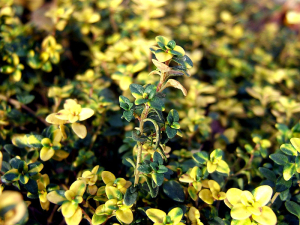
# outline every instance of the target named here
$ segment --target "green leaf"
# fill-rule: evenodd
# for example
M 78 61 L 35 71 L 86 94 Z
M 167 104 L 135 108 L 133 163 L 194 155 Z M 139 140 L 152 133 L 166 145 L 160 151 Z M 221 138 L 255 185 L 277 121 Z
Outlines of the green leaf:
M 288 189 L 280 193 L 280 199 L 283 201 L 289 200 L 291 196 L 290 194 L 290 190 Z
M 30 177 L 35 175 L 37 174 L 43 169 L 44 165 L 41 163 L 37 161 L 37 162 L 29 164 L 28 167 L 28 173 Z
M 179 130 L 180 128 L 180 124 L 177 122 L 173 122 L 171 126 L 170 127 L 174 129 Z
M 183 57 L 184 55 L 180 52 L 175 50 L 171 50 L 170 53 L 179 57 Z
M 155 39 L 158 45 L 165 50 L 167 48 L 163 47 L 168 44 L 169 40 L 168 42 L 168 39 L 162 36 L 157 36 Z
M 300 173 L 300 156 L 297 156 L 295 160 L 296 171 L 299 173 Z
M 26 173 L 28 170 L 28 166 L 26 162 L 25 161 L 21 161 L 18 165 L 18 172 L 21 173 Z
M 138 98 L 135 100 L 135 104 L 138 105 L 140 105 L 145 103 L 149 101 L 148 99 Z
M 211 152 L 210 156 L 210 160 L 212 161 L 216 159 L 222 159 L 223 157 L 223 151 L 220 149 L 215 149 L 215 150 Z
M 17 95 L 16 97 L 19 102 L 26 105 L 27 104 L 31 103 L 34 99 L 36 97 L 33 95 Z
M 7 152 L 11 155 L 17 156 L 15 155 L 20 155 L 20 149 L 11 144 L 7 144 L 3 146 L 5 147 L 4 148 L 6 151 Z M 26 152 L 27 154 L 27 151 Z
M 157 186 L 161 186 L 164 180 L 164 174 L 158 173 L 153 173 L 152 176 L 152 178 Z
M 182 57 L 173 57 L 172 60 L 173 60 L 182 66 L 186 69 L 192 68 L 193 67 L 193 63 L 191 59 L 186 55 Z
M 270 158 L 276 163 L 280 165 L 284 165 L 289 162 L 288 161 L 287 155 L 286 157 L 284 154 L 277 153 L 273 153 L 275 154 L 272 154 L 268 157 Z
M 109 217 L 108 215 L 100 215 L 94 214 L 92 218 L 92 224 L 95 225 L 99 225 L 104 223 Z
M 154 126 L 156 134 L 156 144 L 154 149 L 156 150 L 159 144 L 160 140 L 160 128 L 155 120 L 148 118 L 144 119 L 144 122 L 148 122 L 147 121 L 151 122 Z
M 159 170 L 158 169 L 159 164 L 156 162 L 151 162 L 150 164 L 151 168 L 155 171 Z
M 15 69 L 14 67 L 9 65 L 4 65 L 6 66 L 2 66 L 0 69 L 0 72 L 6 74 L 12 73 Z
M 172 67 L 172 71 L 170 71 L 169 70 L 168 75 L 173 76 L 181 76 L 181 74 L 185 75 L 189 77 L 190 77 L 190 76 L 187 71 L 185 67 L 179 66 L 175 67 Z
M 262 175 L 269 180 L 274 182 L 275 184 L 276 180 L 276 176 L 274 172 L 266 168 L 262 167 L 260 167 L 259 170 Z
M 200 164 L 205 164 L 208 160 L 208 153 L 203 151 L 195 153 L 194 152 L 193 156 L 192 156 L 195 161 Z
M 42 147 L 41 141 L 44 137 L 40 135 L 36 135 L 32 134 L 30 135 L 26 135 L 27 139 L 27 143 L 29 147 L 40 148 Z
M 170 198 L 175 201 L 180 202 L 184 202 L 185 198 L 185 196 L 184 191 L 182 187 L 178 182 L 172 180 L 164 183 L 163 188 L 164 193 Z
M 164 102 L 162 98 L 157 97 L 157 95 L 150 100 L 148 104 L 153 108 L 161 111 L 163 110 Z
M 138 194 L 137 187 L 136 189 L 133 185 L 127 189 L 124 197 L 124 203 L 128 206 L 129 206 L 135 203 L 138 196 Z
M 146 142 L 147 141 L 147 137 L 145 136 L 138 136 L 136 132 L 134 131 L 132 131 L 132 136 L 133 140 L 137 141 L 138 142 Z
M 283 172 L 283 176 L 286 181 L 289 180 L 290 180 L 291 177 L 295 174 L 296 170 L 296 165 L 293 163 L 287 163 L 284 167 Z
M 133 105 L 133 103 L 131 103 L 129 99 L 121 95 L 120 97 L 119 95 L 119 99 L 120 107 L 127 111 L 130 110 Z
M 21 174 L 19 178 L 19 180 L 22 184 L 26 184 L 29 180 L 29 175 L 27 174 L 23 174 L 25 175 Z
M 156 93 L 156 86 L 154 85 L 147 85 L 144 92 L 145 93 L 149 94 L 148 95 L 148 99 L 152 99 Z
M 38 189 L 37 182 L 35 180 L 31 179 L 27 180 L 29 181 L 23 186 L 27 189 L 26 190 L 33 194 L 37 194 L 38 193 Z
M 177 129 L 174 129 L 167 125 L 166 128 L 166 132 L 169 139 L 171 139 L 176 136 L 177 132 Z
M 179 120 L 179 116 L 178 112 L 174 109 L 170 110 L 170 111 L 167 117 L 168 124 L 169 123 L 171 126 L 173 123 L 174 122 L 178 122 Z
M 11 166 L 16 169 L 20 168 L 19 167 L 19 164 L 22 163 L 22 160 L 21 160 L 17 158 L 14 158 L 9 161 Z
M 169 41 L 167 45 L 170 49 L 174 49 L 175 45 L 176 47 L 176 42 L 174 40 L 170 40 L 172 41 Z
M 145 164 L 141 165 L 138 167 L 138 171 L 142 172 L 143 173 L 148 174 L 152 172 L 152 168 L 148 165 Z
M 159 165 L 157 172 L 157 173 L 161 173 L 162 174 L 168 172 L 168 168 L 163 165 Z
M 9 165 L 10 164 L 4 161 L 2 161 L 2 163 L 1 172 L 5 173 L 11 169 L 11 166 Z
M 48 73 L 52 71 L 52 65 L 49 60 L 48 62 L 47 60 L 47 62 L 43 64 L 41 68 L 42 68 L 43 71 L 48 72 Z
M 285 190 L 290 188 L 292 185 L 292 180 L 287 180 L 289 181 L 284 180 L 284 179 L 282 176 L 278 178 L 276 182 L 276 192 L 280 192 L 285 191 Z
M 147 185 L 145 188 L 145 186 L 142 188 L 146 189 L 149 193 L 150 192 L 151 197 L 154 198 L 158 195 L 158 187 L 154 188 L 152 186 L 152 179 L 150 177 L 146 176 L 145 175 Z M 150 190 L 147 190 L 148 188 Z M 147 189 L 146 188 L 147 186 Z
M 129 110 L 131 111 L 124 111 L 123 113 L 123 117 L 129 122 L 134 118 L 133 114 L 133 110 Z
M 297 154 L 298 154 L 296 149 L 290 144 L 283 144 L 280 146 L 280 150 L 284 152 L 285 154 L 290 155 L 297 156 Z
M 286 207 L 289 212 L 299 218 L 297 219 L 300 219 L 300 205 L 294 202 L 290 201 L 286 201 L 285 204 Z
M 131 84 L 129 87 L 132 94 L 135 94 L 142 95 L 144 92 L 144 87 L 138 84 Z M 132 96 L 136 97 L 134 95 Z
M 193 186 L 189 186 L 188 188 L 188 192 L 191 198 L 195 201 L 198 199 L 198 192 Z
M 8 181 L 15 181 L 19 180 L 19 178 L 20 174 L 19 174 L 17 169 L 12 169 L 8 171 L 3 175 L 3 178 Z
M 153 162 L 155 162 L 159 164 L 160 165 L 164 164 L 163 163 L 163 160 L 161 154 L 157 153 L 159 152 L 154 152 L 153 158 Z

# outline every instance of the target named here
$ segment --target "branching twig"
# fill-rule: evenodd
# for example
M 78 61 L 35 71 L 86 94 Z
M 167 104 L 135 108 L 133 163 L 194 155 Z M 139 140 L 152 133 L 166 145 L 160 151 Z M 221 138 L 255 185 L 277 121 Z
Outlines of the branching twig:
M 28 112 L 34 116 L 43 123 L 47 126 L 48 126 L 48 123 L 41 117 L 37 116 L 35 112 L 31 109 L 25 105 L 14 99 L 8 98 L 6 96 L 2 95 L 0 95 L 0 99 L 8 102 L 13 105 L 17 108 L 19 108 L 21 105 L 21 108 L 25 109 Z

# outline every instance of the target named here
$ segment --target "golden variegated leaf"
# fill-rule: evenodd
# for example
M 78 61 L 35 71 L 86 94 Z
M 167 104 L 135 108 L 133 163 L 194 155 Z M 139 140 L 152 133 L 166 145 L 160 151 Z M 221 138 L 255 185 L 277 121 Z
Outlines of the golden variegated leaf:
M 173 79 L 169 79 L 165 84 L 160 90 L 161 91 L 168 87 L 173 87 L 181 90 L 185 97 L 187 95 L 187 91 L 178 81 Z

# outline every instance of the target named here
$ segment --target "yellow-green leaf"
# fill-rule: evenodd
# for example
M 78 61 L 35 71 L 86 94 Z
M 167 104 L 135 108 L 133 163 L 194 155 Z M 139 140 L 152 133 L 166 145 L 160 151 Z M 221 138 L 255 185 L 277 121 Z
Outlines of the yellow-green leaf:
M 41 160 L 46 161 L 52 158 L 52 157 L 55 153 L 55 152 L 52 148 L 44 147 L 41 149 L 40 156 Z
M 253 190 L 253 196 L 255 200 L 255 202 L 259 204 L 261 206 L 265 206 L 271 199 L 273 193 L 273 189 L 269 186 L 267 185 L 263 185 L 258 187 Z
M 252 218 L 257 222 L 264 225 L 275 225 L 277 222 L 277 218 L 275 214 L 270 207 L 266 206 L 265 206 L 263 207 L 262 208 L 261 215 L 257 216 L 258 215 L 252 215 Z
M 188 188 L 188 192 L 191 198 L 195 201 L 197 201 L 198 197 L 197 193 L 198 193 L 196 189 L 192 186 L 189 186 Z
M 213 204 L 214 200 L 214 199 L 210 190 L 206 189 L 202 189 L 199 194 L 199 196 L 205 203 L 209 204 Z
M 80 221 L 81 223 L 82 217 L 82 209 L 79 207 L 78 207 L 74 214 L 72 214 L 74 215 L 68 218 L 65 218 L 65 220 L 67 224 L 68 225 L 79 225 Z
M 78 204 L 72 203 L 74 202 L 66 201 L 68 202 L 64 202 L 62 205 L 62 213 L 65 218 L 68 218 L 74 215 L 78 207 Z
M 116 216 L 118 220 L 126 224 L 130 224 L 133 220 L 133 214 L 131 210 L 127 208 L 123 208 L 125 209 L 120 209 L 116 211 Z
M 79 138 L 83 139 L 85 138 L 87 134 L 87 130 L 85 126 L 81 124 L 77 123 L 72 123 L 72 128 L 73 130 Z
M 60 206 L 64 201 L 68 201 L 67 200 L 64 194 L 65 194 L 65 191 L 61 190 L 56 190 L 54 191 L 53 191 L 47 194 L 47 199 L 51 202 L 55 204 L 59 204 Z
M 123 196 L 122 192 L 118 189 L 112 186 L 106 186 L 106 192 L 108 199 L 116 199 L 120 200 L 124 197 Z
M 300 153 L 300 138 L 291 138 L 290 141 L 295 149 Z
M 164 218 L 166 215 L 167 214 L 163 211 L 158 209 L 151 208 L 147 210 L 146 209 L 146 213 L 150 220 L 151 220 L 155 223 L 162 223 Z
M 173 208 L 168 214 L 173 222 L 173 224 L 177 224 L 181 221 L 183 214 L 183 212 L 181 208 L 177 207 L 175 208 Z
M 288 181 L 295 173 L 296 171 L 296 165 L 293 163 L 288 163 L 284 165 L 283 172 L 283 176 L 284 180 Z
M 94 110 L 93 110 L 89 108 L 82 108 L 80 113 L 79 116 L 79 120 L 82 121 L 87 119 L 94 115 Z
M 239 204 L 235 204 L 231 210 L 231 217 L 234 219 L 239 220 L 243 220 L 249 218 L 251 216 L 251 212 L 248 211 L 246 206 L 241 203 L 237 203 Z
M 103 182 L 107 185 L 107 184 L 111 184 L 115 182 L 114 181 L 116 180 L 116 177 L 111 172 L 107 171 L 103 171 L 101 174 Z
M 230 169 L 227 163 L 223 160 L 219 160 L 218 164 L 217 165 L 216 171 L 220 172 L 221 173 L 227 174 L 228 175 L 230 171 Z
M 158 61 L 161 62 L 165 62 L 171 59 L 173 56 L 171 53 L 167 53 L 163 51 L 159 51 L 159 50 L 155 52 L 155 55 Z
M 191 183 L 194 181 L 188 174 L 183 174 L 179 179 L 180 182 Z
M 85 182 L 81 180 L 76 180 L 78 181 L 73 182 L 71 186 L 70 185 L 70 190 L 74 191 L 76 196 L 83 196 L 84 193 L 86 188 L 86 184 Z

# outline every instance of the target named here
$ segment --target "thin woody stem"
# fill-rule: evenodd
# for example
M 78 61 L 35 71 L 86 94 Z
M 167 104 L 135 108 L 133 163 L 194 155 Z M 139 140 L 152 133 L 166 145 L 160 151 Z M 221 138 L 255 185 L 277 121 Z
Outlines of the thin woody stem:
M 92 221 L 88 214 L 83 210 L 85 209 L 82 209 L 83 214 L 85 215 L 85 220 L 86 218 L 91 225 L 92 225 Z
M 141 160 L 142 152 L 142 144 L 141 142 L 137 142 L 138 146 L 137 160 L 136 164 L 135 173 L 135 177 L 134 186 L 136 186 L 138 184 L 139 180 L 139 174 L 138 167 Z M 141 115 L 139 128 L 140 134 L 143 134 L 144 119 L 146 119 L 148 114 L 149 108 L 149 107 L 150 106 L 146 105 Z
M 21 106 L 21 108 L 25 109 L 28 112 L 34 116 L 43 123 L 48 126 L 48 123 L 42 118 L 36 115 L 36 113 L 31 109 L 25 105 L 18 101 L 14 99 L 8 98 L 6 96 L 2 95 L 0 95 L 0 99 L 8 102 L 13 105 L 17 108 Z
M 136 186 L 138 184 L 139 180 L 139 173 L 138 169 L 137 169 L 141 160 L 142 150 L 142 146 L 141 142 L 138 142 L 138 150 L 137 159 L 135 171 L 135 177 L 134 186 Z
M 276 192 L 271 200 L 271 201 L 268 206 L 270 206 L 274 203 L 276 199 L 280 194 L 280 192 Z

